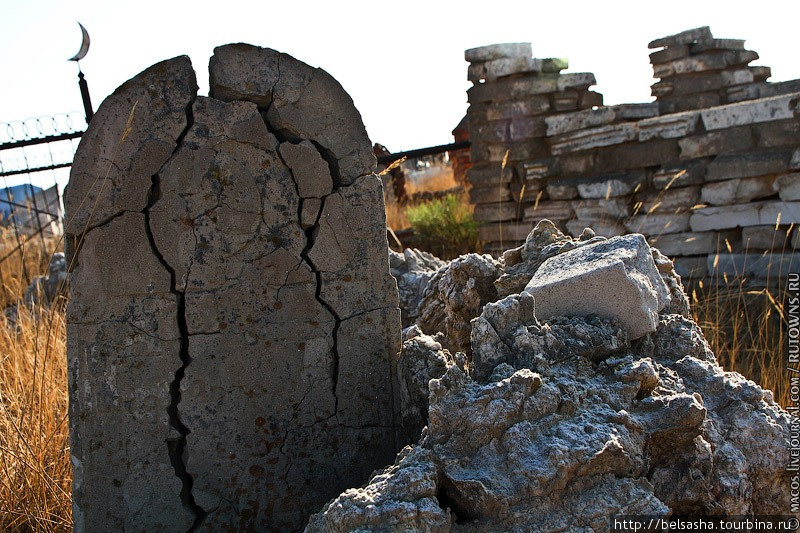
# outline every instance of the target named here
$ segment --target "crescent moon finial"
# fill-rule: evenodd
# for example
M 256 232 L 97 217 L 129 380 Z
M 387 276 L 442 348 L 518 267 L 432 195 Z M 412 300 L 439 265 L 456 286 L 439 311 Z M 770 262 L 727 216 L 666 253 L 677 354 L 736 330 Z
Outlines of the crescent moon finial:
M 90 39 L 89 35 L 87 31 L 79 21 L 78 23 L 82 32 L 82 43 L 80 49 L 77 54 L 67 61 L 74 61 L 78 62 L 86 56 L 88 52 L 90 44 Z

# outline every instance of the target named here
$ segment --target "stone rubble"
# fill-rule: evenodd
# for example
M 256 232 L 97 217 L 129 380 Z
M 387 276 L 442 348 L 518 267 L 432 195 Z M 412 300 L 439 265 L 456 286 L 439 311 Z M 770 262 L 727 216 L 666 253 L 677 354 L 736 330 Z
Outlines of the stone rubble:
M 641 236 L 608 240 L 586 233 L 581 242 L 562 235 L 550 221 L 542 221 L 528 237 L 526 245 L 504 254 L 513 267 L 529 261 L 528 273 L 535 280 L 550 262 L 580 255 L 597 259 L 559 270 L 564 279 L 576 276 L 576 269 L 584 264 L 587 284 L 604 278 L 606 265 L 622 255 L 631 267 L 648 270 L 638 287 L 644 292 L 655 290 L 664 303 L 649 330 L 636 341 L 627 333 L 622 314 L 602 318 L 583 307 L 603 308 L 597 297 L 574 298 L 560 316 L 540 319 L 540 299 L 524 290 L 486 303 L 471 322 L 471 351 L 463 365 L 443 347 L 441 331 L 436 337 L 421 334 L 418 326 L 409 327 L 401 358 L 406 377 L 404 385 L 415 413 L 427 408 L 427 424 L 417 444 L 403 448 L 392 465 L 376 471 L 366 485 L 344 491 L 311 518 L 305 532 L 504 531 L 606 531 L 613 515 L 785 515 L 789 506 L 788 450 L 785 445 L 791 419 L 774 401 L 771 392 L 718 365 L 699 328 L 690 318 L 687 297 L 669 259 L 645 244 Z M 502 287 L 514 286 L 515 276 L 501 273 Z M 608 281 L 608 291 L 618 292 L 625 279 Z M 420 385 L 428 380 L 426 399 Z

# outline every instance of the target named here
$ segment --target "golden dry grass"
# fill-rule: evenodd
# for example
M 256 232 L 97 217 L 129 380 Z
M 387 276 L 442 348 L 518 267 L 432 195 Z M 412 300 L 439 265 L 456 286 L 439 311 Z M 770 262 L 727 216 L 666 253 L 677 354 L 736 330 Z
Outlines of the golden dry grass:
M 18 306 L 16 320 L 10 323 L 4 315 L 0 316 L 0 531 L 17 532 L 58 532 L 71 530 L 71 468 L 70 464 L 67 414 L 68 406 L 64 307 L 63 302 L 58 302 L 52 308 L 30 311 L 23 305 Z M 16 255 L 0 264 L 3 282 L 1 300 L 3 308 L 21 300 L 27 286 L 24 271 L 32 278 L 46 271 L 50 256 L 59 244 L 55 239 L 32 239 L 25 245 L 23 257 Z M 16 242 L 6 233 L 0 236 L 1 249 L 9 250 L 9 245 Z

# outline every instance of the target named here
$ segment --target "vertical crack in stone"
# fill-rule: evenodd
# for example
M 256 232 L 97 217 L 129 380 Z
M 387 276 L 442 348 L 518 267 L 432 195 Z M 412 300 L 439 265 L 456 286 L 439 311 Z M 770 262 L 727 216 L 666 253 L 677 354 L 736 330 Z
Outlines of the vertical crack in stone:
M 304 230 L 306 241 L 304 248 L 300 253 L 302 260 L 308 265 L 315 277 L 315 300 L 330 313 L 334 320 L 334 326 L 331 334 L 332 338 L 332 348 L 331 391 L 334 398 L 334 415 L 338 414 L 338 398 L 337 394 L 339 367 L 338 334 L 341 323 L 341 319 L 331 305 L 321 297 L 322 283 L 321 271 L 315 265 L 309 256 L 319 230 L 320 220 L 325 208 L 327 196 L 320 198 L 320 206 L 313 225 Z M 298 196 L 297 224 L 301 224 L 304 200 L 300 195 L 298 182 L 291 167 L 282 157 L 279 150 L 275 150 L 278 156 L 289 171 Z M 272 130 L 264 112 L 262 117 L 268 130 L 281 142 L 291 142 L 282 139 L 280 134 Z M 334 192 L 338 186 L 334 179 Z
M 152 230 L 150 214 L 151 209 L 161 197 L 160 176 L 156 174 L 151 177 L 151 186 L 148 192 L 147 204 L 143 212 L 145 219 L 145 231 L 154 255 L 170 276 L 170 293 L 175 296 L 177 305 L 176 320 L 180 336 L 179 357 L 181 364 L 177 369 L 169 388 L 170 396 L 170 403 L 167 410 L 171 427 L 179 433 L 179 437 L 166 439 L 168 454 L 176 476 L 180 479 L 182 486 L 180 494 L 181 501 L 191 511 L 195 518 L 188 532 L 196 531 L 208 514 L 195 500 L 192 491 L 193 479 L 187 470 L 185 462 L 186 440 L 191 431 L 180 419 L 178 406 L 181 400 L 180 386 L 186 370 L 191 361 L 189 353 L 189 333 L 186 319 L 185 292 L 177 289 L 177 278 L 175 269 L 168 263 L 158 247 Z M 176 140 L 176 147 L 173 154 L 177 153 L 194 122 L 192 108 L 193 100 L 187 107 L 187 125 Z
M 176 289 L 176 273 L 174 268 L 169 265 L 158 248 L 152 230 L 150 218 L 150 210 L 160 197 L 160 177 L 154 174 L 148 198 L 148 204 L 143 213 L 145 217 L 145 230 L 149 240 L 151 248 L 158 261 L 170 275 L 170 292 L 175 296 L 177 305 L 177 314 L 176 319 L 180 335 L 179 358 L 182 364 L 176 371 L 173 380 L 170 384 L 170 404 L 167 409 L 171 427 L 179 433 L 179 438 L 171 438 L 166 441 L 170 460 L 176 475 L 181 481 L 182 485 L 180 496 L 183 503 L 191 510 L 195 517 L 194 522 L 188 531 L 195 531 L 202 522 L 207 513 L 196 502 L 192 493 L 193 480 L 186 468 L 184 460 L 186 444 L 186 438 L 191 432 L 180 419 L 178 407 L 181 399 L 180 385 L 186 370 L 191 361 L 189 353 L 189 336 L 185 310 L 185 293 Z

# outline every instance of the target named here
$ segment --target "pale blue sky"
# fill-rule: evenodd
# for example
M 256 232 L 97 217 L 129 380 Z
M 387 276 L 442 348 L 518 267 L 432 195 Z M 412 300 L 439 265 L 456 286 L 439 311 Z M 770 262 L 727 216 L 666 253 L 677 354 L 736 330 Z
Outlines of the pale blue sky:
M 535 57 L 568 56 L 571 72 L 594 71 L 607 104 L 651 101 L 649 86 L 653 82 L 647 46 L 650 40 L 697 26 L 710 25 L 715 37 L 747 39 L 747 46 L 762 55 L 754 64 L 772 66 L 773 81 L 800 78 L 800 30 L 800 2 L 795 0 L 723 1 L 698 0 L 626 1 L 513 1 L 499 0 L 444 2 L 410 0 L 403 2 L 375 1 L 229 1 L 218 2 L 55 0 L 0 0 L 0 63 L 3 75 L 0 121 L 81 109 L 76 64 L 65 61 L 78 51 L 81 36 L 76 21 L 82 22 L 92 37 L 92 47 L 82 65 L 96 106 L 120 84 L 156 61 L 188 53 L 197 71 L 202 93 L 207 92 L 207 62 L 215 45 L 241 41 L 274 48 L 332 73 L 350 94 L 361 112 L 370 137 L 396 151 L 452 142 L 450 132 L 465 113 L 467 83 L 463 49 L 498 42 L 532 41 Z

